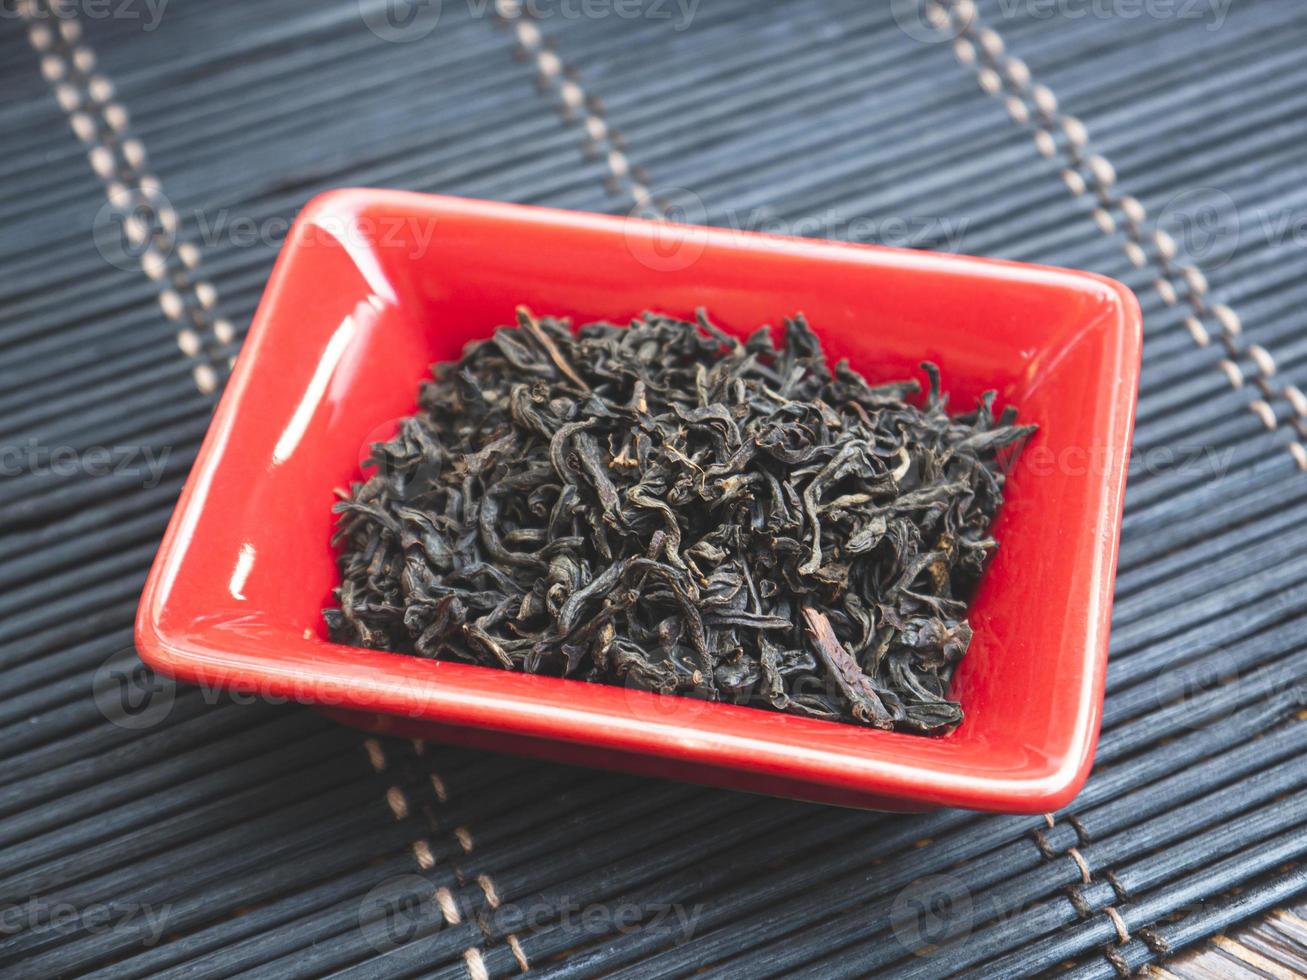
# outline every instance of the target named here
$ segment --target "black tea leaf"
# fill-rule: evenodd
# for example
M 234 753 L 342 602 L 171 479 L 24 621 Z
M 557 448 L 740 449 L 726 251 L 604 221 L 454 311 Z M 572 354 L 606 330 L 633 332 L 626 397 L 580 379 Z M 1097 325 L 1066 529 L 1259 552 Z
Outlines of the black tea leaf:
M 702 312 L 695 324 L 650 312 L 626 327 L 597 322 L 579 328 L 518 309 L 518 325 L 468 346 L 460 362 L 437 365 L 420 392 L 419 411 L 373 451 L 374 474 L 337 504 L 340 584 L 325 615 L 332 639 L 353 645 L 508 669 L 612 683 L 908 732 L 934 733 L 960 723 L 962 707 L 947 697 L 949 681 L 971 638 L 965 608 L 995 543 L 988 529 L 1002 498 L 1005 465 L 1034 427 L 1014 425 L 1014 410 L 995 417 L 989 392 L 969 415 L 949 416 L 935 366 L 922 364 L 930 382 L 919 407 L 915 380 L 871 386 L 844 362 L 829 367 L 817 338 L 801 315 L 787 322 L 783 345 L 763 326 L 742 342 L 715 327 Z

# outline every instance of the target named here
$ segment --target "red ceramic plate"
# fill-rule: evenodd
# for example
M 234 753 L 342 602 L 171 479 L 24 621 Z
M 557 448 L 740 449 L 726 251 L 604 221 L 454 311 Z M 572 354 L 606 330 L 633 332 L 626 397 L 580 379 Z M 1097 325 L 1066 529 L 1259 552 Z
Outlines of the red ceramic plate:
M 898 809 L 943 805 L 1036 813 L 1068 803 L 1087 775 L 1099 726 L 1115 561 L 1139 364 L 1140 318 L 1133 294 L 1118 283 L 1088 274 L 951 256 L 817 242 L 388 191 L 346 190 L 315 199 L 293 228 L 150 575 L 135 628 L 141 656 L 157 670 L 184 680 L 306 701 L 370 729 L 840 804 Z M 389 436 L 394 420 L 415 410 L 417 387 L 432 362 L 456 358 L 465 343 L 509 322 L 519 302 L 542 314 L 622 320 L 649 308 L 688 318 L 702 304 L 721 325 L 737 332 L 803 310 L 833 357 L 845 356 L 872 381 L 917 376 L 922 358 L 939 363 L 954 406 L 966 410 L 989 387 L 1041 428 L 1013 469 L 995 532 L 1001 543 L 971 608 L 974 640 L 953 681 L 967 718 L 956 731 L 931 739 L 627 689 L 360 650 L 328 642 L 321 617 L 337 579 L 331 545 L 333 491 L 359 478 L 369 442 Z

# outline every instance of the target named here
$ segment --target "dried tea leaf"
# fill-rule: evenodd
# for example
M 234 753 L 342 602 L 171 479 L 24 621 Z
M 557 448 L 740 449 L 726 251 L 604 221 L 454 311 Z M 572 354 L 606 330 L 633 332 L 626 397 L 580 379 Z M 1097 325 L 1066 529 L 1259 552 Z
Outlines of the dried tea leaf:
M 1011 408 L 995 417 L 989 392 L 969 415 L 949 416 L 935 365 L 925 364 L 926 392 L 912 379 L 871 386 L 844 362 L 828 367 L 817 338 L 801 316 L 787 322 L 782 346 L 764 326 L 742 342 L 714 326 L 702 312 L 694 324 L 651 312 L 625 327 L 596 322 L 580 328 L 521 309 L 513 327 L 468 346 L 460 362 L 438 365 L 420 393 L 420 412 L 372 452 L 378 470 L 337 504 L 340 584 L 325 617 L 334 640 L 378 649 L 632 686 L 910 732 L 936 732 L 959 723 L 962 709 L 945 696 L 950 679 L 971 638 L 964 607 L 995 544 L 988 528 L 1001 501 L 1005 464 L 1034 427 L 1015 425 Z

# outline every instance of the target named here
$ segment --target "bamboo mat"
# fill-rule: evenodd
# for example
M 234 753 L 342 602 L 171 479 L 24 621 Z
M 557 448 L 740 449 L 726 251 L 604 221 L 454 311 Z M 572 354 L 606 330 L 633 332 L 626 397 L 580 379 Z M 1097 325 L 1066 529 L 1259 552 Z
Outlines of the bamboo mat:
M 1291 0 L 1143 5 L 1141 16 L 1101 16 L 1113 4 L 703 1 L 625 3 L 120 0 L 51 5 L 7 4 L 0 37 L 0 443 L 0 972 L 18 976 L 189 977 L 654 977 L 1123 975 L 1160 961 L 1307 892 L 1306 715 L 1307 332 L 1303 328 L 1307 8 Z M 962 251 L 1094 269 L 1131 284 L 1145 309 L 1144 367 L 1118 583 L 1104 733 L 1090 785 L 1065 811 L 1027 819 L 943 811 L 913 818 L 842 811 L 358 735 L 297 706 L 246 703 L 161 681 L 135 666 L 130 625 L 143 578 L 289 220 L 314 192 L 342 185 L 390 186 L 625 214 L 640 211 L 735 227 Z

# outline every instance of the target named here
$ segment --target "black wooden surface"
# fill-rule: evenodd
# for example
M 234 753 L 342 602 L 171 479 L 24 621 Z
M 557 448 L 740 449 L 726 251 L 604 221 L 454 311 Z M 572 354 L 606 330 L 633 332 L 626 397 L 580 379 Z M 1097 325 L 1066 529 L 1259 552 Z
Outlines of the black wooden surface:
M 1051 970 L 1104 978 L 1154 961 L 1307 890 L 1304 683 L 1307 331 L 1303 331 L 1307 10 L 1295 0 L 1178 4 L 819 2 L 397 4 L 332 0 L 47 4 L 6 5 L 0 39 L 0 449 L 0 970 L 17 976 L 513 976 L 525 967 L 544 976 L 1016 976 Z M 899 818 L 781 802 L 360 736 L 293 705 L 241 704 L 134 672 L 129 625 L 145 572 L 290 217 L 317 191 L 341 185 L 391 186 L 620 213 L 641 210 L 730 226 L 954 250 L 1090 268 L 1126 280 L 1145 307 L 1144 373 L 1122 548 L 1104 735 L 1091 784 L 1065 812 L 1030 819 L 951 812 Z M 131 200 L 155 249 L 126 248 L 114 203 Z M 121 690 L 154 699 L 138 714 L 124 709 Z

